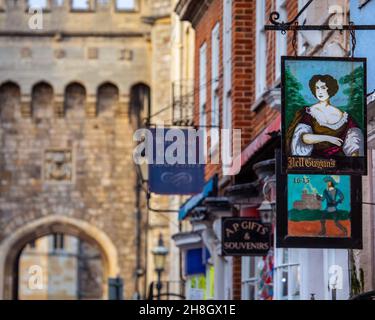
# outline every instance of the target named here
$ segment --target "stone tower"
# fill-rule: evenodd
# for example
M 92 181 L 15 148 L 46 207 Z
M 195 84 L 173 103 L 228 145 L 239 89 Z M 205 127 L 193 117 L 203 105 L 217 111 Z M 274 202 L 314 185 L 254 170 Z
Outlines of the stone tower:
M 44 5 L 42 15 L 28 10 L 29 2 L 25 0 L 0 0 L 0 7 L 0 253 L 0 298 L 10 299 L 16 297 L 17 264 L 20 252 L 28 242 L 56 232 L 76 236 L 99 247 L 103 259 L 105 280 L 103 284 L 104 298 L 107 293 L 107 279 L 119 276 L 124 279 L 125 298 L 131 298 L 136 292 L 144 294 L 145 246 L 145 216 L 144 195 L 137 189 L 137 178 L 132 156 L 134 144 L 132 137 L 134 129 L 140 125 L 151 103 L 153 65 L 157 65 L 158 56 L 153 53 L 153 21 L 167 13 L 169 0 L 166 6 L 158 6 L 158 1 L 138 0 L 125 2 L 112 0 L 88 1 L 88 6 L 82 6 L 83 1 L 54 0 L 38 1 Z

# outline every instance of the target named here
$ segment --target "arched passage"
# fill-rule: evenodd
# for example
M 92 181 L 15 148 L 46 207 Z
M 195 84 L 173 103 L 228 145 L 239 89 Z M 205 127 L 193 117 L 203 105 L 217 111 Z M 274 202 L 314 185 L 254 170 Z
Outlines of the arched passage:
M 117 277 L 119 273 L 118 258 L 116 248 L 109 237 L 102 231 L 88 222 L 64 216 L 52 215 L 31 222 L 14 231 L 13 233 L 2 241 L 0 248 L 0 299 L 11 299 L 17 296 L 16 292 L 18 280 L 17 278 L 18 270 L 18 262 L 20 254 L 25 246 L 30 242 L 38 238 L 57 233 L 61 233 L 77 237 L 89 243 L 95 244 L 101 251 L 104 267 L 104 279 Z M 108 296 L 107 284 L 103 285 L 104 298 Z

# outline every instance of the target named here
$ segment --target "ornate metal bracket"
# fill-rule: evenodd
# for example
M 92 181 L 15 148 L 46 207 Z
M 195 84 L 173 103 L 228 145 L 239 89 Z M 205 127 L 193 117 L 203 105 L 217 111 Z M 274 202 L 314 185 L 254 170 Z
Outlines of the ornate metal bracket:
M 269 17 L 270 25 L 265 25 L 265 30 L 270 31 L 280 31 L 284 34 L 288 31 L 314 31 L 337 30 L 339 31 L 344 30 L 354 31 L 359 30 L 375 30 L 375 25 L 355 25 L 352 22 L 347 25 L 339 25 L 335 26 L 329 25 L 298 25 L 298 19 L 307 8 L 311 5 L 314 0 L 309 0 L 292 20 L 286 22 L 282 21 L 278 21 L 280 18 L 280 13 L 276 11 L 272 12 Z
M 294 31 L 298 24 L 298 19 L 302 14 L 311 4 L 314 0 L 309 0 L 304 6 L 301 10 L 291 21 L 287 22 L 282 21 L 280 22 L 276 21 L 280 19 L 280 15 L 278 11 L 271 12 L 269 19 L 271 23 L 274 26 L 266 26 L 265 29 L 268 30 L 279 30 L 284 34 L 285 34 L 287 30 L 291 30 L 292 28 Z M 268 29 L 268 28 L 272 28 L 273 29 Z

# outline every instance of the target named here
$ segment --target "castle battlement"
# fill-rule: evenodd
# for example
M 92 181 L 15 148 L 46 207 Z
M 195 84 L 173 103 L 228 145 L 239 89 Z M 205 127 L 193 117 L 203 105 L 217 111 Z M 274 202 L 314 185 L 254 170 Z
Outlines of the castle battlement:
M 21 35 L 46 34 L 59 31 L 67 33 L 75 33 L 79 32 L 93 35 L 97 34 L 107 36 L 112 34 L 121 33 L 127 35 L 135 35 L 149 32 L 150 28 L 149 21 L 156 17 L 169 16 L 171 11 L 171 0 L 165 0 L 88 0 L 87 7 L 84 1 L 64 0 L 0 0 L 0 36 L 4 36 L 8 34 L 13 37 L 15 32 L 23 32 Z M 42 28 L 36 28 L 30 27 L 30 21 L 37 13 L 38 8 L 42 14 L 43 25 Z M 34 5 L 42 3 L 42 7 Z

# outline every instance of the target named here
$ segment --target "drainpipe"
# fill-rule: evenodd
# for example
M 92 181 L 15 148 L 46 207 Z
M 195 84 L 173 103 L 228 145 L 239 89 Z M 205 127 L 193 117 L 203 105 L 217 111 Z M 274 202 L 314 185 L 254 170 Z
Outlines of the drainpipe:
M 134 298 L 140 299 L 140 287 L 139 285 L 141 275 L 142 277 L 141 270 L 142 267 L 141 262 L 141 230 L 142 216 L 140 202 L 140 197 L 142 186 L 141 187 L 141 183 L 137 178 L 136 187 L 136 259 L 135 278 L 136 276 L 135 285 L 135 293 Z

